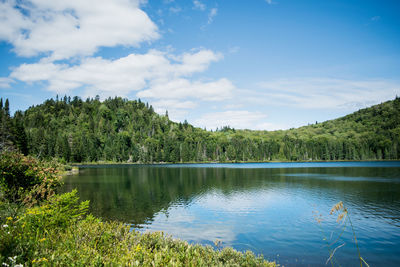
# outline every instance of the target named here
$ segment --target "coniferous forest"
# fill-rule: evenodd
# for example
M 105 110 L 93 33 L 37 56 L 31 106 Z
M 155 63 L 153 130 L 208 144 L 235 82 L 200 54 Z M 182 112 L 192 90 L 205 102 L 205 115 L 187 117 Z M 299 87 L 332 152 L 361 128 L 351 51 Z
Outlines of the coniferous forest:
M 139 100 L 132 101 L 118 97 L 109 98 L 102 102 L 97 98 L 83 100 L 76 96 L 72 98 L 66 96 L 60 99 L 50 99 L 39 105 L 30 107 L 25 111 L 17 111 L 12 117 L 8 99 L 0 101 L 0 150 L 17 149 L 24 153 L 44 159 L 56 158 L 69 162 L 136 162 L 141 163 L 164 162 L 188 162 L 275 161 L 344 160 L 385 160 L 400 159 L 400 98 L 367 108 L 337 119 L 289 130 L 269 131 L 237 130 L 226 126 L 213 132 L 191 126 L 188 122 L 178 123 L 169 120 L 168 114 L 160 115 L 155 112 L 152 106 Z

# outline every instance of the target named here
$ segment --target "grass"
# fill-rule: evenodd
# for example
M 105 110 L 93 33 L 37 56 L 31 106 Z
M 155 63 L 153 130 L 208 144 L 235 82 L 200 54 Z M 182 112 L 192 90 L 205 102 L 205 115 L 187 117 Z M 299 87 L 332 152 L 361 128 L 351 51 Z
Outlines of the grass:
M 339 262 L 335 255 L 338 250 L 346 244 L 340 241 L 346 230 L 348 225 L 350 226 L 352 236 L 354 240 L 354 244 L 357 250 L 357 258 L 360 264 L 360 267 L 364 266 L 369 267 L 368 263 L 365 260 L 361 255 L 359 246 L 354 228 L 351 220 L 350 215 L 348 210 L 342 201 L 340 201 L 333 206 L 330 212 L 330 215 L 333 215 L 337 214 L 337 220 L 336 220 L 340 227 L 339 231 L 336 236 L 332 241 L 333 231 L 330 238 L 327 238 L 322 228 L 320 230 L 323 235 L 323 239 L 326 243 L 329 251 L 329 256 L 326 262 L 326 264 L 330 263 L 331 266 L 340 266 Z M 319 225 L 321 224 L 322 220 L 322 215 L 315 211 L 315 218 Z

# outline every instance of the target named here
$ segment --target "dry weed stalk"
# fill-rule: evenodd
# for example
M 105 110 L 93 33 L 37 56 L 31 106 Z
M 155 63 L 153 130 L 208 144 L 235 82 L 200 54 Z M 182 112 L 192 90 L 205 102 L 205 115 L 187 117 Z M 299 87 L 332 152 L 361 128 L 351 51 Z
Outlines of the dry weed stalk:
M 358 257 L 360 261 L 360 266 L 362 267 L 364 262 L 367 267 L 369 267 L 369 266 L 365 260 L 361 257 L 360 251 L 357 239 L 352 222 L 350 218 L 349 213 L 342 201 L 340 201 L 332 207 L 331 212 L 330 210 L 330 215 L 332 215 L 336 213 L 338 214 L 337 221 L 338 223 L 342 223 L 343 225 L 342 231 L 338 237 L 332 244 L 336 243 L 340 238 L 344 231 L 345 231 L 347 222 L 350 224 L 355 243 L 358 253 Z M 345 244 L 342 244 L 335 248 L 329 257 L 327 262 L 331 260 L 333 256 L 337 249 L 343 246 Z

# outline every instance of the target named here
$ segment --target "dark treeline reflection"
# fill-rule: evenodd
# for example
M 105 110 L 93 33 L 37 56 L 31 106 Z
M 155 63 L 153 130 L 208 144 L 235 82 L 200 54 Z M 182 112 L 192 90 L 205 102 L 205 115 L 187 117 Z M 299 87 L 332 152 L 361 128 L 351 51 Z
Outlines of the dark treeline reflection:
M 81 199 L 89 200 L 92 213 L 104 219 L 119 220 L 136 226 L 151 221 L 156 213 L 162 210 L 166 210 L 172 205 L 190 205 L 193 199 L 214 191 L 227 196 L 243 192 L 256 194 L 258 190 L 280 192 L 287 194 L 307 194 L 307 197 L 315 200 L 322 199 L 332 199 L 332 204 L 337 200 L 343 200 L 347 204 L 372 216 L 377 215 L 393 220 L 395 224 L 399 224 L 400 204 L 400 168 L 297 168 L 257 169 L 243 168 L 203 168 L 156 166 L 145 166 L 112 166 L 81 169 L 79 175 L 66 177 L 62 191 L 69 191 L 77 187 Z

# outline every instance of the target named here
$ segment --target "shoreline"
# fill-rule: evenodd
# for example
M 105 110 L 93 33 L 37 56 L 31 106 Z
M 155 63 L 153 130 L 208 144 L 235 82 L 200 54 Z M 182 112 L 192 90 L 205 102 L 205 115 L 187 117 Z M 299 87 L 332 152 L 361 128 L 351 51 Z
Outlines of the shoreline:
M 89 166 L 112 165 L 130 165 L 134 166 L 139 165 L 177 165 L 210 164 L 243 164 L 250 163 L 248 164 L 261 163 L 323 163 L 346 162 L 399 162 L 400 159 L 383 160 L 371 159 L 364 160 L 322 160 L 300 161 L 268 161 L 225 161 L 221 162 L 213 161 L 191 162 L 150 162 L 146 163 L 142 162 L 121 162 L 105 161 L 91 162 L 71 163 L 67 163 L 73 167 Z

